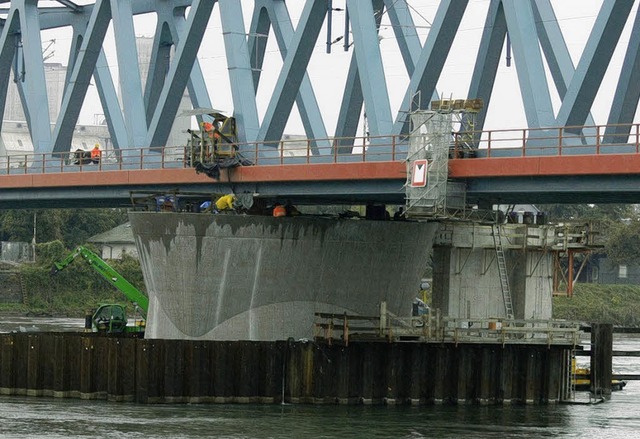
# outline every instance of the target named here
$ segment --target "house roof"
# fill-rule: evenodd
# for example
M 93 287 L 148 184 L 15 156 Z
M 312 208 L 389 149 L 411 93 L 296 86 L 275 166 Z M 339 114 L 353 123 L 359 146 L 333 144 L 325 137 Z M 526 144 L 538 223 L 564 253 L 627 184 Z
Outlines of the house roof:
M 102 233 L 93 236 L 88 239 L 88 242 L 99 244 L 110 244 L 114 243 L 125 244 L 134 244 L 135 242 L 133 237 L 133 233 L 129 222 L 127 222 L 112 229 Z

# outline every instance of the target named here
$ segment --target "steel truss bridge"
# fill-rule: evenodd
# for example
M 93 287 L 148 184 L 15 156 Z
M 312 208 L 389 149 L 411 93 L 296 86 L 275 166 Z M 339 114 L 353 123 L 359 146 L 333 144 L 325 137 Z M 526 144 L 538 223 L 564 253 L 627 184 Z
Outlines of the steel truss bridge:
M 139 148 L 104 156 L 99 163 L 81 162 L 73 153 L 55 157 L 48 154 L 27 154 L 6 158 L 0 170 L 0 208 L 131 206 L 131 192 L 152 194 L 173 193 L 248 193 L 270 200 L 288 200 L 298 204 L 360 204 L 371 203 L 404 204 L 408 170 L 406 139 L 403 135 L 330 140 L 334 145 L 346 139 L 355 146 L 351 154 L 339 154 L 335 147 L 330 154 L 314 154 L 311 139 L 306 144 L 281 142 L 275 155 L 262 156 L 259 143 L 241 145 L 245 155 L 254 165 L 223 169 L 218 181 L 197 172 L 188 163 L 186 152 L 177 155 L 175 147 Z M 467 181 L 467 200 L 482 207 L 498 204 L 516 204 L 525 200 L 532 203 L 640 203 L 640 124 L 626 127 L 636 134 L 624 137 L 624 142 L 604 144 L 606 126 L 585 127 L 597 133 L 593 138 L 568 133 L 565 128 L 537 130 L 510 130 L 474 132 L 479 147 L 470 158 L 465 150 L 458 150 L 454 135 L 448 164 L 450 179 Z M 531 145 L 527 140 L 531 138 L 538 140 Z
M 177 163 L 165 163 L 164 146 L 186 88 L 194 108 L 216 107 L 214 84 L 208 83 L 199 57 L 207 50 L 211 19 L 218 19 L 228 76 L 242 154 L 255 157 L 257 166 L 235 169 L 222 189 L 239 185 L 250 191 L 325 201 L 378 199 L 383 202 L 401 202 L 405 166 L 397 148 L 410 130 L 407 113 L 429 106 L 449 62 L 458 60 L 453 44 L 463 31 L 461 24 L 474 0 L 443 0 L 435 2 L 427 36 L 420 38 L 412 0 L 306 0 L 297 16 L 292 16 L 288 3 L 281 0 L 254 0 L 249 5 L 238 0 L 117 0 L 75 1 L 0 0 L 6 7 L 0 9 L 0 103 L 4 105 L 10 80 L 16 82 L 35 151 L 17 167 L 11 156 L 1 177 L 0 206 L 43 205 L 73 200 L 79 205 L 114 204 L 131 187 L 154 189 L 217 185 Z M 473 131 L 482 132 L 490 111 L 507 111 L 490 105 L 502 55 L 512 55 L 520 89 L 507 91 L 520 94 L 528 128 L 496 148 L 500 135 L 493 131 L 491 143 L 479 143 L 479 158 L 452 160 L 451 177 L 469 178 L 469 195 L 478 202 L 540 201 L 595 202 L 618 200 L 636 202 L 640 166 L 635 115 L 640 97 L 640 13 L 634 0 L 603 0 L 576 65 L 572 58 L 551 0 L 490 0 L 480 16 L 470 17 L 480 31 L 469 72 L 467 97 L 483 99 L 485 107 L 474 120 Z M 103 172 L 67 168 L 65 160 L 92 78 L 98 92 L 118 161 L 101 165 Z M 72 40 L 58 120 L 50 120 L 42 43 L 42 31 L 71 28 Z M 349 52 L 350 60 L 341 83 L 328 89 L 314 90 L 310 66 L 319 55 L 316 47 Z M 279 146 L 295 104 L 309 142 L 304 164 L 283 161 Z M 392 30 L 406 85 L 398 109 L 392 110 L 387 52 L 381 50 L 380 29 L 387 24 Z M 156 19 L 154 43 L 144 88 L 138 65 L 134 17 L 151 13 Z M 607 97 L 608 115 L 606 125 L 596 125 L 591 111 L 606 74 L 615 76 L 615 91 Z M 263 111 L 258 104 L 262 73 L 267 67 L 280 69 Z M 328 131 L 328 115 L 319 105 L 318 94 L 329 95 L 338 105 L 335 131 Z M 105 50 L 108 29 L 112 28 L 119 80 L 114 81 Z M 274 66 L 267 66 L 269 41 L 273 40 L 282 59 Z M 366 112 L 366 152 L 359 152 L 357 133 Z M 332 56 L 324 56 L 321 69 L 333 72 Z M 622 65 L 610 66 L 615 51 L 624 53 Z M 248 26 L 244 24 L 246 8 L 251 8 Z M 505 171 L 518 169 L 517 176 Z

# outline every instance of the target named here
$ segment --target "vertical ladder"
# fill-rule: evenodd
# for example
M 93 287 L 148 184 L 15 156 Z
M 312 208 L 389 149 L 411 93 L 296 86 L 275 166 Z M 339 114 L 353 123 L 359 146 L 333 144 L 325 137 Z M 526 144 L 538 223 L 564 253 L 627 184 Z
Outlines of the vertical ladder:
M 513 319 L 514 317 L 512 299 L 508 279 L 508 275 L 504 253 L 502 245 L 502 238 L 500 232 L 501 225 L 497 224 L 493 224 L 492 226 L 494 245 L 495 247 L 501 287 L 505 309 L 507 319 Z

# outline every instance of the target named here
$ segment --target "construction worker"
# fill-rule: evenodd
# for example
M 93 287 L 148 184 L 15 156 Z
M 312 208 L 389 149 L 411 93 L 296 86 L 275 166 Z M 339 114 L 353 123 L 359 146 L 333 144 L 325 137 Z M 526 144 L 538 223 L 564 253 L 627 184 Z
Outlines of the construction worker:
M 91 161 L 96 164 L 100 162 L 101 156 L 101 152 L 99 144 L 95 144 L 94 148 L 91 151 Z
M 296 207 L 289 201 L 287 201 L 284 206 L 286 212 L 286 216 L 298 216 L 301 214 L 300 213 Z
M 212 124 L 208 122 L 203 122 L 202 125 L 203 131 L 205 131 L 207 133 L 211 133 L 213 130 L 213 124 Z
M 220 212 L 233 210 L 233 204 L 235 200 L 235 195 L 233 194 L 229 194 L 222 196 L 217 200 L 215 204 L 216 208 L 216 211 Z
M 287 211 L 285 207 L 279 203 L 275 203 L 273 210 L 273 217 L 283 217 L 287 216 Z

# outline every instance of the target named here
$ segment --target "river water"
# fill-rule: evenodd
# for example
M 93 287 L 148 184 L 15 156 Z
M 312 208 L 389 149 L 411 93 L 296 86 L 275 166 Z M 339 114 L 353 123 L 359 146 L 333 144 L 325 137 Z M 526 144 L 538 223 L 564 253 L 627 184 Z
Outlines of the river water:
M 238 405 L 144 405 L 99 401 L 7 396 L 0 396 L 0 438 L 11 438 L 367 438 L 520 438 L 560 437 L 581 438 L 640 438 L 640 381 L 629 382 L 623 391 L 614 392 L 611 401 L 593 405 L 522 406 L 372 406 Z M 38 330 L 81 330 L 84 322 L 79 319 L 39 319 L 1 318 L 0 332 Z M 615 357 L 614 373 L 640 374 L 640 359 Z M 614 350 L 640 350 L 640 338 L 615 339 Z M 579 358 L 579 363 L 587 365 L 588 358 Z M 586 401 L 585 394 L 577 396 L 579 401 Z

